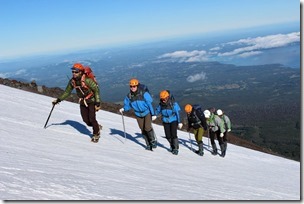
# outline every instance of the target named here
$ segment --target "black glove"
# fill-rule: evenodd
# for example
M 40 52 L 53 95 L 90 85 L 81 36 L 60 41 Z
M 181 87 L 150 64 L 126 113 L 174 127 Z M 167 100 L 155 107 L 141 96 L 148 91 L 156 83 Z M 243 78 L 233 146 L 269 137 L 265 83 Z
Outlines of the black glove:
M 95 102 L 95 110 L 98 111 L 101 109 L 101 103 L 99 102 Z
M 54 105 L 55 105 L 59 103 L 60 102 L 62 101 L 58 98 L 51 103 Z

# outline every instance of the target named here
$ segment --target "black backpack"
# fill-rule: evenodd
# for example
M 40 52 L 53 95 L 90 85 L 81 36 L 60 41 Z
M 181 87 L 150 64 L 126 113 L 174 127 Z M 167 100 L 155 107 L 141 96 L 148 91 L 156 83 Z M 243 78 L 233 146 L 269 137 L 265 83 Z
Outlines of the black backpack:
M 195 124 L 200 126 L 204 128 L 204 130 L 207 130 L 207 125 L 205 121 L 205 119 L 204 121 L 205 117 L 204 114 L 201 108 L 202 108 L 201 105 L 197 104 L 193 104 L 195 105 L 192 105 L 192 108 L 196 111 L 193 111 L 193 114 L 196 119 L 197 122 Z M 204 119 L 201 121 L 200 118 Z
M 148 92 L 149 94 L 149 90 L 147 86 L 143 84 L 139 83 L 137 91 L 134 93 L 130 91 L 130 94 L 129 92 L 128 97 L 132 102 L 138 100 L 144 100 L 144 97 L 143 96 L 145 92 Z

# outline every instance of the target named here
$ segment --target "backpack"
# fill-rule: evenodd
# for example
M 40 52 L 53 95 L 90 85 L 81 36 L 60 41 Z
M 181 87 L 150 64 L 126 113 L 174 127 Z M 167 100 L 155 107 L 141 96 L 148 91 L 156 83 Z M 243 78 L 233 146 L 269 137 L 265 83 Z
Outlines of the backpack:
M 93 73 L 93 72 L 89 66 L 85 66 L 84 69 L 84 75 L 90 78 L 98 85 L 98 83 L 94 74 Z
M 197 104 L 192 105 L 193 108 L 198 111 L 203 111 L 201 109 L 201 105 Z
M 202 122 L 198 116 L 197 113 L 200 115 L 204 114 L 203 113 L 201 107 L 202 106 L 198 104 L 194 104 L 193 106 L 192 104 L 192 108 L 196 111 L 193 111 L 193 117 L 194 117 L 196 122 L 192 124 L 194 125 L 198 125 L 202 127 L 206 126 L 203 124 L 202 123 Z
M 136 95 L 135 95 L 130 91 L 129 95 L 128 93 L 128 98 L 132 101 L 140 100 L 144 100 L 144 96 L 143 98 L 144 93 L 148 92 L 149 93 L 150 93 L 148 87 L 146 85 L 139 83 L 138 88 L 136 93 L 138 94 Z
M 84 73 L 81 78 L 81 85 L 80 87 L 76 85 L 76 83 L 74 79 L 72 79 L 71 83 L 74 88 L 77 89 L 78 87 L 82 93 L 84 92 L 81 88 L 87 89 L 91 89 L 86 85 L 85 80 L 87 78 L 91 78 L 97 85 L 98 87 L 98 83 L 94 74 L 93 73 L 92 69 L 88 66 L 86 66 L 85 65 L 83 73 L 84 71 Z M 89 99 L 93 94 L 94 96 L 94 94 L 91 90 L 90 92 L 85 98 L 85 99 Z

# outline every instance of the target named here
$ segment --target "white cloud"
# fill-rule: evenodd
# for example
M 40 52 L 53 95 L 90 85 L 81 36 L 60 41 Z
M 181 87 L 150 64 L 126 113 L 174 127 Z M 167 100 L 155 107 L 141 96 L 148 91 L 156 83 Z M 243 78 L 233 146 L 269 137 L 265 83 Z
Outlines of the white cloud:
M 221 47 L 217 46 L 218 47 L 211 48 L 210 51 L 217 51 L 221 49 Z
M 206 51 L 202 50 L 195 50 L 193 51 L 176 51 L 171 53 L 167 53 L 162 55 L 157 58 L 161 59 L 166 58 L 169 60 L 181 62 L 197 62 L 208 61 L 208 55 Z
M 201 73 L 193 75 L 191 75 L 187 77 L 187 81 L 191 83 L 195 82 L 199 80 L 205 80 L 206 78 L 206 73 L 205 72 L 201 72 Z
M 237 41 L 229 42 L 222 45 L 239 45 L 244 47 L 237 48 L 231 51 L 217 54 L 220 56 L 229 56 L 236 55 L 240 54 L 241 57 L 250 56 L 252 55 L 250 54 L 258 54 L 262 53 L 260 50 L 275 48 L 286 46 L 292 43 L 300 42 L 300 32 L 292 32 L 294 33 L 284 34 L 270 35 L 266 36 L 253 38 L 241 39 Z M 244 54 L 244 53 L 249 52 L 248 54 Z
M 239 55 L 239 57 L 243 57 L 244 58 L 252 56 L 262 54 L 260 53 L 264 53 L 260 51 L 251 51 L 249 52 L 245 52 Z

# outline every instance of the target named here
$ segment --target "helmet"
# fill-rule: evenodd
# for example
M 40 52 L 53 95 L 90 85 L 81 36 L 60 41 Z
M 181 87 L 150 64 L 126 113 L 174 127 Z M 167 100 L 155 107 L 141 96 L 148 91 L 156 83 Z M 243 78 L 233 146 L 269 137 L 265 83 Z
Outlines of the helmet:
M 137 79 L 134 78 L 130 80 L 129 83 L 130 86 L 138 86 L 139 82 Z
M 169 97 L 169 95 L 168 91 L 164 90 L 160 92 L 160 99 L 164 99 L 168 97 Z
M 210 112 L 209 110 L 206 110 L 203 112 L 205 116 L 205 118 L 210 118 L 211 113 Z
M 220 116 L 223 115 L 223 111 L 220 109 L 218 109 L 216 113 L 218 113 L 216 114 Z
M 84 71 L 84 66 L 80 63 L 75 63 L 71 69 L 76 69 L 82 71 Z
M 186 107 L 184 108 L 186 113 L 190 113 L 192 110 L 192 105 L 188 104 L 184 106 Z

